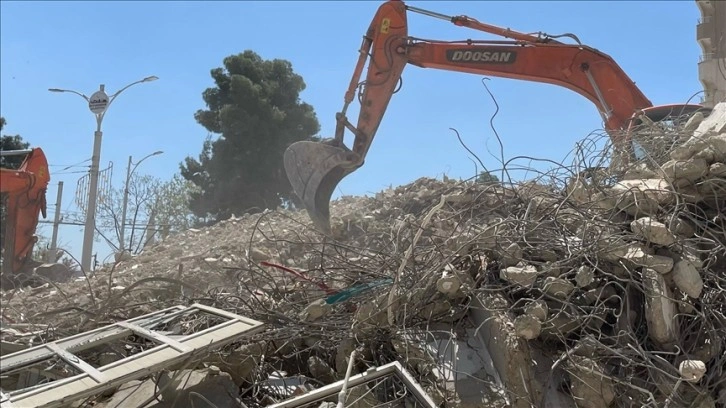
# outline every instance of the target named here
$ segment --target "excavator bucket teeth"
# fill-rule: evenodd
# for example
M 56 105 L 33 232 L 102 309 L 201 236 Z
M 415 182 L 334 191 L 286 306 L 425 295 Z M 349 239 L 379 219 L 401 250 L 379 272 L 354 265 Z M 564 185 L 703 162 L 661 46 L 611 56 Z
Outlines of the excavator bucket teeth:
M 294 143 L 288 147 L 284 154 L 284 165 L 287 176 L 295 192 L 302 202 L 315 226 L 327 235 L 331 235 L 329 206 L 331 197 L 335 188 L 342 179 L 358 167 L 353 165 L 355 154 L 345 147 L 338 147 L 318 142 L 301 141 Z

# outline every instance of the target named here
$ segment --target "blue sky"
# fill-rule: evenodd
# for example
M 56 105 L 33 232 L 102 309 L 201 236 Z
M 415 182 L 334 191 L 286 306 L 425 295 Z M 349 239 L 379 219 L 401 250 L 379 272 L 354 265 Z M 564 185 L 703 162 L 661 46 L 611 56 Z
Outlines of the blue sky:
M 201 92 L 214 84 L 209 74 L 225 57 L 251 48 L 266 59 L 287 58 L 308 85 L 301 98 L 315 107 L 325 137 L 331 136 L 362 38 L 380 2 L 375 1 L 159 2 L 131 1 L 62 2 L 1 1 L 0 6 L 0 112 L 8 123 L 2 134 L 19 134 L 32 145 L 42 147 L 50 159 L 52 179 L 48 194 L 50 220 L 59 180 L 64 182 L 63 212 L 77 211 L 74 202 L 76 183 L 90 164 L 95 120 L 84 101 L 76 95 L 51 93 L 46 89 L 57 87 L 92 94 L 102 82 L 110 94 L 129 83 L 153 74 L 160 80 L 137 85 L 120 94 L 104 118 L 101 167 L 114 163 L 113 186 L 122 187 L 129 155 L 136 160 L 159 149 L 165 153 L 146 160 L 136 171 L 169 180 L 186 156 L 198 157 L 207 131 L 192 118 L 195 111 L 204 108 Z M 655 104 L 682 103 L 701 90 L 696 71 L 700 51 L 694 35 L 699 12 L 694 1 L 511 1 L 409 1 L 411 5 L 450 15 L 464 14 L 485 22 L 525 32 L 574 33 L 586 44 L 611 55 Z M 465 178 L 474 176 L 474 165 L 449 128 L 457 128 L 465 142 L 492 169 L 498 169 L 498 144 L 488 123 L 495 109 L 478 76 L 409 66 L 404 72 L 403 89 L 394 96 L 363 167 L 341 182 L 335 196 L 372 194 L 387 187 L 405 184 L 423 176 Z M 560 161 L 566 157 L 576 142 L 602 126 L 598 112 L 590 102 L 574 92 L 550 85 L 492 77 L 487 83 L 501 108 L 494 123 L 504 143 L 505 159 L 523 155 Z M 432 39 L 495 39 L 489 35 L 453 26 L 448 22 L 418 15 L 409 15 L 409 35 Z M 80 259 L 82 228 L 75 226 L 61 226 L 60 242 Z M 102 259 L 111 252 L 103 242 L 94 247 Z M 43 226 L 39 233 L 50 237 L 50 227 Z

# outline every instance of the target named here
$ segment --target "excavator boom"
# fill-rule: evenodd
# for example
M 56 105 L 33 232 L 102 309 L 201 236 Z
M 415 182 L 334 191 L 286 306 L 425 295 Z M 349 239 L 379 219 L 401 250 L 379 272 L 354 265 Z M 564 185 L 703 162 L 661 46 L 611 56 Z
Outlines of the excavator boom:
M 657 117 L 690 112 L 701 107 L 697 105 L 674 105 L 655 107 L 611 57 L 593 48 L 581 44 L 573 34 L 564 35 L 575 39 L 578 44 L 565 44 L 546 34 L 531 35 L 483 23 L 466 16 L 449 16 L 409 6 L 399 0 L 389 0 L 380 6 L 364 37 L 358 61 L 344 99 L 343 110 L 336 115 L 337 124 L 334 138 L 320 143 L 304 141 L 292 144 L 285 152 L 284 163 L 288 177 L 296 193 L 301 199 L 315 225 L 325 233 L 330 233 L 329 216 L 329 201 L 336 186 L 342 179 L 362 165 L 390 101 L 397 88 L 406 65 L 553 84 L 567 88 L 580 94 L 592 102 L 600 113 L 606 130 L 616 145 L 624 145 L 627 141 L 628 131 L 637 115 L 651 113 Z M 447 20 L 456 25 L 500 36 L 510 40 L 485 40 L 441 41 L 421 39 L 409 36 L 407 22 L 407 11 Z M 361 104 L 357 122 L 354 126 L 346 116 L 347 109 L 357 94 Z M 351 150 L 342 141 L 346 128 L 355 136 Z M 366 79 L 360 80 L 367 62 Z

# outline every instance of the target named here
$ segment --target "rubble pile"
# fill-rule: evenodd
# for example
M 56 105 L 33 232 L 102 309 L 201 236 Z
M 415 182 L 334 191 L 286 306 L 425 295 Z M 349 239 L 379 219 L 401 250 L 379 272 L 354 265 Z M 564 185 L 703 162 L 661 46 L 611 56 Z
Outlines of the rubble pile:
M 689 135 L 661 152 L 660 166 L 652 157 L 617 170 L 603 168 L 579 172 L 563 165 L 567 180 L 539 179 L 516 184 L 424 179 L 368 197 L 344 197 L 331 203 L 333 237 L 325 237 L 312 227 L 304 211 L 274 211 L 234 217 L 210 227 L 188 230 L 82 280 L 2 293 L 3 327 L 24 327 L 12 333 L 5 329 L 3 341 L 11 343 L 24 332 L 23 342 L 34 344 L 177 304 L 202 303 L 262 321 L 267 330 L 200 359 L 195 368 L 202 379 L 209 370 L 248 407 L 269 405 L 343 379 L 354 350 L 354 373 L 396 361 L 407 367 L 434 402 L 446 407 L 609 407 L 619 406 L 670 407 L 726 407 L 726 147 L 726 104 L 720 104 L 708 118 L 695 116 L 686 126 Z M 363 393 L 352 406 L 377 406 L 386 402 L 384 393 Z

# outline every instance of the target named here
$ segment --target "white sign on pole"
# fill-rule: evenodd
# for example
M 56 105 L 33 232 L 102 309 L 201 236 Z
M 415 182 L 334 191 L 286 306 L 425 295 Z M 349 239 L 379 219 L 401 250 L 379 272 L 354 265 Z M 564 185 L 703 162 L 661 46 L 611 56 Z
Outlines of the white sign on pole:
M 106 109 L 108 105 L 109 101 L 107 94 L 103 91 L 99 90 L 92 95 L 89 100 L 89 108 L 94 114 L 98 114 L 103 113 Z

